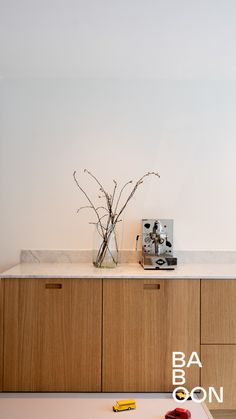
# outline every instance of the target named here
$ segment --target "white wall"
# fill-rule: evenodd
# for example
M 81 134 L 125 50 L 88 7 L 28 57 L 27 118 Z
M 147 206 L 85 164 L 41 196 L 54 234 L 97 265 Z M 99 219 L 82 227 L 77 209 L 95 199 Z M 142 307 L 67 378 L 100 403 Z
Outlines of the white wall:
M 175 249 L 236 249 L 235 197 L 236 183 L 235 169 L 236 139 L 236 58 L 233 41 L 235 28 L 233 17 L 236 11 L 235 2 L 196 1 L 134 2 L 112 2 L 102 1 L 98 9 L 96 1 L 56 2 L 61 5 L 56 9 L 53 1 L 45 2 L 19 2 L 1 0 L 1 24 L 0 65 L 0 187 L 1 212 L 0 223 L 0 270 L 18 262 L 20 248 L 51 249 L 91 249 L 93 228 L 87 223 L 94 218 L 86 211 L 77 216 L 75 210 L 86 202 L 72 180 L 73 169 L 77 169 L 82 183 L 94 195 L 96 190 L 83 172 L 84 167 L 90 169 L 110 188 L 114 177 L 122 185 L 126 180 L 139 178 L 145 171 L 159 170 L 161 179 L 148 179 L 128 207 L 120 234 L 120 246 L 127 249 L 134 248 L 136 234 L 139 230 L 141 218 L 152 217 L 175 218 Z
M 122 248 L 134 248 L 135 233 L 139 230 L 140 219 L 147 217 L 169 217 L 175 219 L 175 241 L 177 249 L 235 249 L 236 226 L 234 216 L 236 212 L 235 187 L 236 120 L 234 114 L 236 95 L 235 83 L 172 82 L 137 80 L 13 80 L 1 82 L 1 230 L 1 260 L 3 265 L 14 262 L 20 248 L 91 248 L 92 228 L 87 222 L 93 219 L 87 211 L 76 215 L 76 208 L 86 203 L 73 181 L 72 172 L 77 169 L 83 185 L 94 194 L 94 190 L 82 168 L 87 168 L 94 172 L 108 187 L 112 186 L 112 178 L 117 179 L 121 184 L 130 179 L 136 179 L 148 170 L 159 170 L 161 179 L 147 179 L 146 184 L 138 190 L 126 213 Z
M 5 77 L 145 77 L 172 79 L 204 79 L 235 78 L 236 68 L 236 27 L 235 23 L 236 7 L 235 0 L 62 0 L 0 0 L 0 74 Z

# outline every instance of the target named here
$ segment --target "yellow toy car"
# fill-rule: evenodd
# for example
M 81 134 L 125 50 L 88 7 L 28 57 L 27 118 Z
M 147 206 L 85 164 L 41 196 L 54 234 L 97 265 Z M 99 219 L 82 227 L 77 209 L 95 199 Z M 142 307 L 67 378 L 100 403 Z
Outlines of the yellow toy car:
M 116 412 L 122 411 L 131 410 L 136 408 L 136 404 L 135 400 L 120 400 L 115 403 L 117 404 L 113 406 L 113 411 Z

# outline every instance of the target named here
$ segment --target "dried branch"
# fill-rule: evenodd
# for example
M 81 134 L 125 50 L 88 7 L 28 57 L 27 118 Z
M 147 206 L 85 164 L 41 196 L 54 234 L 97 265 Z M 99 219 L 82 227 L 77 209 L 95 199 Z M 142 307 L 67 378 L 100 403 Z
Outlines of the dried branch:
M 114 184 L 114 187 L 111 199 L 111 206 L 112 208 L 113 204 L 116 192 L 117 187 L 117 183 L 116 180 L 113 180 Z
M 101 227 L 105 230 L 106 230 L 106 227 L 104 226 L 99 222 L 100 223 L 96 222 L 90 222 L 87 224 L 94 225 Z
M 107 211 L 109 210 L 107 208 L 103 206 L 100 206 L 96 208 L 97 212 L 99 209 L 103 209 Z
M 91 206 L 83 206 L 77 209 L 77 214 L 83 209 L 89 208 L 92 209 L 94 208 Z
M 109 194 L 107 193 L 103 186 L 100 182 L 95 175 L 94 175 L 89 171 L 86 169 L 84 169 L 84 172 L 89 174 L 95 181 L 99 186 L 101 191 L 102 192 L 103 192 L 107 202 L 108 210 L 111 206 L 111 202 Z
M 144 178 L 150 176 L 150 175 L 154 175 L 158 177 L 160 177 L 160 175 L 156 172 L 148 172 L 142 176 L 136 183 L 134 187 L 131 192 L 126 201 L 119 212 L 114 221 L 114 222 L 118 222 L 117 221 L 131 199 L 135 193 L 137 189 L 143 182 Z M 131 183 L 131 182 L 132 181 L 128 182 Z
M 102 240 L 98 250 L 95 266 L 101 267 L 107 252 L 115 264 L 116 262 L 110 248 L 110 240 L 112 233 L 115 233 L 116 224 L 122 221 L 120 217 L 126 207 L 138 188 L 144 181 L 146 177 L 153 175 L 160 177 L 157 172 L 147 172 L 136 182 L 122 206 L 120 208 L 120 204 L 125 188 L 133 182 L 132 180 L 126 182 L 120 190 L 120 191 L 115 203 L 115 199 L 118 185 L 116 180 L 113 180 L 114 185 L 111 195 L 106 191 L 101 183 L 96 176 L 86 169 L 83 171 L 88 174 L 97 184 L 101 193 L 98 198 L 105 198 L 106 202 L 106 206 L 101 205 L 96 207 L 84 189 L 80 185 L 76 176 L 76 171 L 74 171 L 73 176 L 77 186 L 86 198 L 90 205 L 81 207 L 77 210 L 77 214 L 82 209 L 86 208 L 93 209 L 97 218 L 97 222 L 91 222 L 88 224 L 94 224 Z M 116 235 L 114 234 L 116 250 L 118 255 L 118 249 Z M 105 214 L 100 215 L 99 210 L 105 210 Z M 107 219 L 104 226 L 102 220 L 107 217 Z
M 109 216 L 109 214 L 104 214 L 104 215 L 100 217 L 100 221 L 104 218 Z
M 132 183 L 134 182 L 131 180 L 126 183 L 124 185 L 121 189 L 120 193 L 119 194 L 115 209 L 114 213 L 115 212 L 116 213 L 121 197 L 123 192 L 126 187 L 127 186 Z
M 91 206 L 95 212 L 96 215 L 98 219 L 98 223 L 102 224 L 100 223 L 100 218 L 99 214 L 96 209 L 88 195 L 80 185 L 76 177 L 76 171 L 74 171 L 73 174 L 73 176 L 77 186 L 85 196 L 89 202 Z M 103 229 L 102 225 L 101 224 L 102 233 L 103 232 L 104 234 Z

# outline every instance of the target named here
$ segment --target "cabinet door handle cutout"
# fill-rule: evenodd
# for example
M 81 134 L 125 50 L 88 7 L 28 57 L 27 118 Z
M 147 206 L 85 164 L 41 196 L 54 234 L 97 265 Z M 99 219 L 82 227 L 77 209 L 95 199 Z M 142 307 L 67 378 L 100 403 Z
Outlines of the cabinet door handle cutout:
M 46 285 L 45 283 L 45 288 L 48 289 L 60 289 L 62 288 L 62 284 L 58 283 L 51 283 L 53 284 L 48 283 Z
M 151 290 L 159 290 L 160 288 L 160 284 L 144 284 L 144 289 Z

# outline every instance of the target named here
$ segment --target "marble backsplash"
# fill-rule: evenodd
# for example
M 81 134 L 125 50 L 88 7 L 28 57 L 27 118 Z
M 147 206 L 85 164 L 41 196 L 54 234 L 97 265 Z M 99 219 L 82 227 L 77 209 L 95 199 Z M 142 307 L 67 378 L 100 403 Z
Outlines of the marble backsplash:
M 84 263 L 92 261 L 92 250 L 21 250 L 20 261 L 22 263 Z M 178 264 L 189 263 L 228 263 L 236 263 L 236 251 L 214 250 L 197 251 L 191 250 L 184 251 L 175 251 L 175 255 L 178 259 Z M 119 263 L 138 263 L 141 257 L 141 251 L 127 250 L 121 250 L 119 253 Z
M 87 263 L 92 261 L 93 255 L 93 250 L 21 250 L 20 263 L 34 263 L 32 262 L 40 263 L 51 263 L 55 262 L 60 263 Z M 119 263 L 133 263 L 138 262 L 140 258 L 141 252 L 132 251 L 128 250 L 123 250 L 119 252 Z

